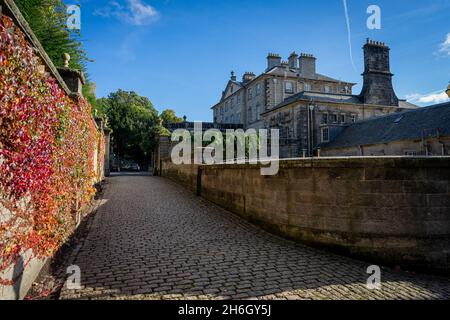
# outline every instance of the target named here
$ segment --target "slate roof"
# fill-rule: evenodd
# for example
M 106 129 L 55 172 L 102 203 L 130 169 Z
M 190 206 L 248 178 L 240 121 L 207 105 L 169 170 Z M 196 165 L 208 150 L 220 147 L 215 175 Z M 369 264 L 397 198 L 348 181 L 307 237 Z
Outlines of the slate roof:
M 303 101 L 309 102 L 310 101 L 326 103 L 336 103 L 355 104 L 362 105 L 363 103 L 358 95 L 343 94 L 331 93 L 315 92 L 309 91 L 302 91 L 285 99 L 285 100 L 276 106 L 265 113 L 269 113 L 273 111 L 296 102 Z M 399 107 L 407 109 L 414 109 L 418 108 L 417 106 L 408 102 L 404 100 L 399 100 Z
M 296 102 L 301 101 L 310 101 L 314 100 L 316 102 L 324 102 L 339 103 L 360 104 L 362 103 L 358 96 L 354 95 L 346 94 L 340 94 L 326 93 L 306 91 L 303 91 L 287 98 L 281 103 L 274 108 L 277 109 Z
M 405 100 L 399 100 L 399 107 L 404 108 L 415 109 L 420 108 L 417 105 L 410 103 Z
M 271 69 L 263 73 L 263 74 L 283 76 L 292 77 L 297 77 L 309 79 L 314 80 L 320 80 L 339 83 L 342 83 L 354 85 L 356 84 L 336 79 L 317 73 L 316 73 L 314 77 L 308 77 L 305 75 L 301 73 L 299 69 L 295 69 L 287 68 L 280 66 L 276 66 Z
M 450 136 L 450 102 L 441 104 L 383 116 L 358 122 L 347 127 L 331 142 L 320 146 L 323 148 L 340 148 L 363 145 L 368 145 L 392 142 L 392 141 L 415 140 L 426 138 L 441 136 Z
M 230 80 L 230 82 L 231 82 L 241 87 L 245 86 L 244 85 L 243 82 L 235 81 Z

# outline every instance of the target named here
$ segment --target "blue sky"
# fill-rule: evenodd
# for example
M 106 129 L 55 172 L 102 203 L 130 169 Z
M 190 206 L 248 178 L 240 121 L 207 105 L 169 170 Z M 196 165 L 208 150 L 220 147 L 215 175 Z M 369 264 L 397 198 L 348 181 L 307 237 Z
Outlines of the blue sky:
M 97 83 L 97 94 L 100 98 L 117 89 L 133 90 L 142 95 L 149 97 L 158 110 L 172 108 L 181 116 L 186 115 L 189 120 L 212 121 L 210 107 L 218 101 L 233 69 L 240 78 L 245 70 L 260 74 L 266 67 L 267 52 L 279 53 L 285 60 L 291 51 L 313 53 L 318 59 L 318 72 L 340 79 L 358 83 L 354 91 L 358 94 L 361 88 L 363 65 L 362 47 L 367 37 L 387 43 L 391 48 L 391 68 L 394 75 L 394 86 L 398 96 L 425 105 L 443 101 L 442 91 L 450 80 L 450 0 L 347 0 L 348 12 L 351 28 L 351 44 L 355 70 L 350 59 L 349 47 L 343 0 L 280 0 L 274 1 L 257 0 L 65 0 L 66 4 L 80 4 L 82 15 L 82 34 L 87 52 L 95 62 L 88 64 L 91 80 Z M 369 16 L 366 12 L 369 5 L 378 5 L 381 9 L 381 30 L 369 30 L 365 24 Z

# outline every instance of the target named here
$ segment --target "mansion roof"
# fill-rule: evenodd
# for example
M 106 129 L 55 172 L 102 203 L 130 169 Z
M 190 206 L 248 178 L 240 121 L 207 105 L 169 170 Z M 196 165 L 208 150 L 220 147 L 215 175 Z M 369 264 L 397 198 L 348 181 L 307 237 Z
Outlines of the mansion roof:
M 300 70 L 292 69 L 285 67 L 281 66 L 277 66 L 263 73 L 247 84 L 249 84 L 253 82 L 257 79 L 265 75 L 283 77 L 296 78 L 314 80 L 332 82 L 353 85 L 356 83 L 346 82 L 348 81 L 343 81 L 330 77 L 317 73 L 312 77 L 302 73 Z M 242 82 L 238 81 L 229 81 L 243 88 L 246 84 Z
M 333 82 L 346 84 L 355 85 L 355 83 L 354 83 L 343 81 L 330 77 L 317 73 L 313 76 L 312 77 L 302 73 L 301 71 L 297 69 L 293 69 L 286 67 L 281 66 L 277 66 L 269 70 L 261 75 L 273 75 L 283 77 L 296 77 L 300 78 L 313 80 Z
M 450 102 L 437 105 L 415 109 L 361 121 L 353 124 L 344 129 L 332 142 L 322 145 L 322 148 L 341 148 L 364 145 L 369 145 L 385 143 L 394 141 L 417 140 L 435 137 L 450 136 Z
M 347 104 L 362 105 L 364 104 L 361 99 L 359 95 L 329 93 L 306 91 L 302 91 L 285 99 L 285 100 L 273 108 L 262 114 L 267 114 L 281 108 L 292 104 L 298 102 L 326 103 Z M 410 103 L 405 100 L 399 100 L 399 107 L 405 109 L 415 109 L 418 107 Z

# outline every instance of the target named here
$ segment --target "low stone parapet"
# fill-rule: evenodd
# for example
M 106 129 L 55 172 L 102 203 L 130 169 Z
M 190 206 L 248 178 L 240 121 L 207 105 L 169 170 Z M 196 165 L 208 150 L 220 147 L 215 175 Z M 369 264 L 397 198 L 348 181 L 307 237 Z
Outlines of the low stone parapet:
M 448 273 L 450 253 L 450 157 L 422 158 L 385 157 L 381 158 L 347 158 L 309 159 L 280 161 L 280 172 L 274 176 L 262 176 L 258 165 L 177 166 L 165 163 L 162 175 L 180 182 L 205 198 L 273 232 L 294 240 L 329 248 L 374 262 L 420 270 L 433 270 Z

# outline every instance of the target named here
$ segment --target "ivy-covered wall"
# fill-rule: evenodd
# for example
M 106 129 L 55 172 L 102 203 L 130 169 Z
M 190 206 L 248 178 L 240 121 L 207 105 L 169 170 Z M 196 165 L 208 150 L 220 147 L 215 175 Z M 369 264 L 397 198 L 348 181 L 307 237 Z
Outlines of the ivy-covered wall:
M 21 30 L 8 16 L 2 16 L 0 23 L 0 276 L 21 260 L 24 252 L 32 252 L 31 257 L 23 262 L 25 269 L 31 258 L 43 258 L 51 256 L 60 246 L 74 229 L 78 212 L 92 201 L 95 191 L 94 184 L 100 180 L 103 175 L 104 149 L 104 139 L 103 132 L 97 128 L 91 114 L 91 106 L 83 97 L 69 98 L 56 81 L 48 72 Z M 0 286 L 12 285 L 17 279 L 0 278 Z

